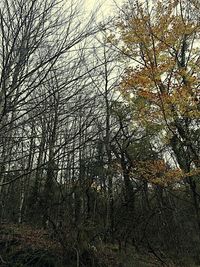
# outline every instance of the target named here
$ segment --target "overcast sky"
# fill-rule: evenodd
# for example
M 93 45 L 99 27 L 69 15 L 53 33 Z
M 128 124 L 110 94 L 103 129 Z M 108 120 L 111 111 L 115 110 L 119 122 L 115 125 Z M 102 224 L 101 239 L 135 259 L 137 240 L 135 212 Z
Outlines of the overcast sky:
M 106 16 L 111 15 L 112 12 L 114 12 L 115 3 L 119 4 L 123 2 L 123 0 L 83 0 L 85 1 L 85 5 L 86 9 L 91 10 L 92 10 L 98 7 L 98 5 L 101 5 L 101 10 L 103 14 L 104 15 Z

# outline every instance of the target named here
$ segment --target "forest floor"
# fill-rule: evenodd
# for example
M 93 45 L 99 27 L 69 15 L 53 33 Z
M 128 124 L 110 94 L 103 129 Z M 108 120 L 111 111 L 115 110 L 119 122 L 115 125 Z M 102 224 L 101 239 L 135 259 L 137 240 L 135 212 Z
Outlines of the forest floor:
M 174 264 L 168 259 L 162 262 L 152 253 L 137 253 L 133 252 L 133 248 L 129 247 L 125 252 L 119 252 L 116 245 L 104 244 L 101 249 L 84 251 L 77 259 L 77 253 L 73 253 L 72 251 L 66 251 L 52 234 L 42 229 L 37 229 L 27 225 L 7 224 L 2 224 L 0 227 L 0 266 L 5 267 L 78 267 L 76 266 L 85 267 L 152 267 L 160 266 L 173 267 L 191 267 L 196 266 L 189 262 L 183 265 L 179 265 Z

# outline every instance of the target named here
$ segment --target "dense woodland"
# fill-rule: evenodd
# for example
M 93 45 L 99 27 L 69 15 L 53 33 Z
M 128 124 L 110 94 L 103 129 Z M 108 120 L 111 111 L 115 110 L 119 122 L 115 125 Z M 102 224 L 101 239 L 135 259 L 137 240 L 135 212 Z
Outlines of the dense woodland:
M 72 0 L 1 0 L 0 5 L 0 266 L 71 267 L 79 267 L 184 266 L 188 267 L 200 266 L 200 101 L 200 0 L 129 0 L 120 6 L 116 6 L 112 14 L 103 20 L 96 9 L 89 14 L 83 8 L 83 2 Z

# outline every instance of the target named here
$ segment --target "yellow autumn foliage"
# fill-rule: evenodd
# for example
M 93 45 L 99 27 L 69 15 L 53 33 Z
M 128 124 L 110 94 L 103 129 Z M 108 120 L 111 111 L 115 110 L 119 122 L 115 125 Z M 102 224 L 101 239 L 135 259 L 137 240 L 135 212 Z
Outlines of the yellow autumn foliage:
M 168 119 L 169 123 L 178 117 L 199 118 L 199 106 L 198 99 L 200 79 L 199 49 L 196 45 L 200 37 L 200 27 L 198 22 L 193 18 L 188 18 L 181 10 L 180 1 L 176 0 L 167 1 L 167 4 L 163 1 L 156 0 L 150 12 L 144 4 L 138 4 L 137 10 L 132 13 L 129 19 L 123 19 L 117 23 L 120 37 L 118 39 L 122 45 L 126 55 L 130 56 L 130 64 L 122 79 L 120 86 L 121 91 L 124 91 L 129 101 L 135 101 L 135 105 L 136 114 L 139 112 L 144 115 L 143 122 L 147 121 L 157 122 L 159 118 L 161 124 Z M 144 98 L 142 110 L 140 105 L 136 105 L 139 101 L 135 100 Z M 129 94 L 135 95 L 130 99 Z
M 148 181 L 149 183 L 157 185 L 164 186 L 172 185 L 178 182 L 180 182 L 184 179 L 189 177 L 193 177 L 200 174 L 200 168 L 198 169 L 193 169 L 189 172 L 185 172 L 179 168 L 172 169 L 163 161 L 165 160 L 146 160 L 144 161 L 140 161 L 136 163 L 136 172 L 139 178 L 140 179 L 144 179 Z

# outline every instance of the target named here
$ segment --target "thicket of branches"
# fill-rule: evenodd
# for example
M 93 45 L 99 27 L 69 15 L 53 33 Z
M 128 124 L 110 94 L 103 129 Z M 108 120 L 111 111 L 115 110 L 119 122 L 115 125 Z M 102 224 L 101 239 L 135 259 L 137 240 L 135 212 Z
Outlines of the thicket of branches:
M 200 263 L 200 211 L 199 156 L 200 149 L 199 108 L 199 21 L 199 1 L 157 1 L 154 7 L 150 1 L 130 1 L 120 8 L 117 18 L 100 24 L 95 23 L 95 13 L 88 18 L 81 10 L 81 5 L 74 1 L 42 0 L 3 0 L 0 4 L 0 177 L 0 224 L 26 224 L 41 228 L 50 229 L 65 251 L 71 250 L 79 256 L 84 251 L 92 247 L 97 249 L 99 244 L 114 244 L 119 251 L 131 248 L 136 251 L 147 251 L 153 254 L 162 265 L 167 264 L 167 258 L 184 257 Z

